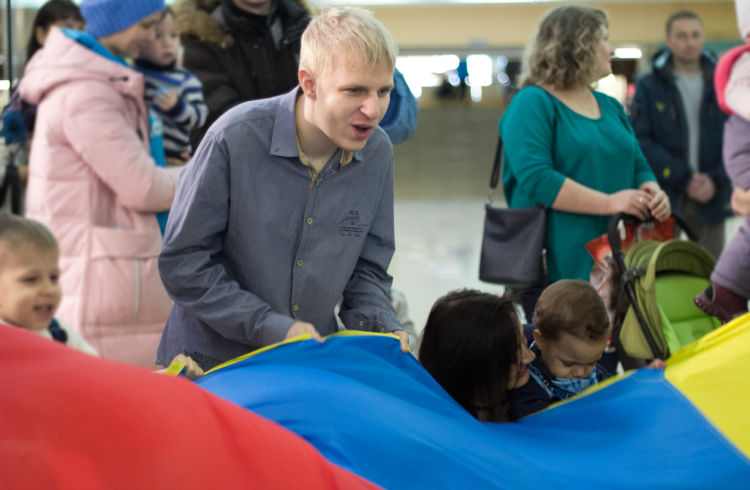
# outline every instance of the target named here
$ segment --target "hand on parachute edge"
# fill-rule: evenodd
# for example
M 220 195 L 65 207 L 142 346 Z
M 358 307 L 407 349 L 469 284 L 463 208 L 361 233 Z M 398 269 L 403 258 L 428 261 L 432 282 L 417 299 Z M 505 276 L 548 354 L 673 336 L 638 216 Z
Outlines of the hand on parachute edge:
M 306 333 L 310 334 L 312 339 L 322 343 L 324 340 L 320 335 L 316 329 L 313 324 L 306 322 L 299 321 L 292 324 L 292 325 L 286 334 L 284 341 L 292 338 Z
M 403 330 L 395 330 L 390 333 L 394 335 L 399 338 L 402 353 L 407 353 L 409 350 L 409 337 L 407 332 Z
M 647 369 L 665 369 L 666 365 L 665 361 L 664 361 L 660 359 L 653 359 L 649 364 L 644 367 Z

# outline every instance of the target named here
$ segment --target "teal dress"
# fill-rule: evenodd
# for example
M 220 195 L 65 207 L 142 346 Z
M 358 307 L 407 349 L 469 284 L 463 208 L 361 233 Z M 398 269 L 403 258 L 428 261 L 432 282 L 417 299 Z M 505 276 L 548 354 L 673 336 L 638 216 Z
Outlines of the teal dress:
M 637 188 L 646 181 L 656 181 L 639 145 L 622 107 L 616 100 L 602 93 L 592 91 L 601 109 L 601 118 L 591 119 L 575 112 L 540 87 L 532 86 L 523 89 L 515 95 L 499 124 L 499 130 L 504 142 L 503 184 L 508 207 L 515 208 L 541 204 L 551 208 L 566 177 L 580 184 L 610 195 L 620 190 Z M 589 280 L 593 260 L 585 247 L 586 243 L 606 232 L 609 216 L 577 214 L 553 210 L 548 211 L 547 238 L 547 261 L 549 278 L 552 282 L 562 278 Z

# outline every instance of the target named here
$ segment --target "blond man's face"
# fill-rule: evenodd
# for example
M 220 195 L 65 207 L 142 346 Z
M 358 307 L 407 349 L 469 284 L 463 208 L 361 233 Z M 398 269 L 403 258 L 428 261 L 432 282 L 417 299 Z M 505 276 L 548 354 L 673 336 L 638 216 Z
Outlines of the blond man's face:
M 393 87 L 393 67 L 388 65 L 366 66 L 360 63 L 336 63 L 328 72 L 318 76 L 301 74 L 302 87 L 308 98 L 306 103 L 312 104 L 314 117 L 313 124 L 337 147 L 348 150 L 362 150 L 368 139 L 386 113 L 390 100 L 390 93 Z

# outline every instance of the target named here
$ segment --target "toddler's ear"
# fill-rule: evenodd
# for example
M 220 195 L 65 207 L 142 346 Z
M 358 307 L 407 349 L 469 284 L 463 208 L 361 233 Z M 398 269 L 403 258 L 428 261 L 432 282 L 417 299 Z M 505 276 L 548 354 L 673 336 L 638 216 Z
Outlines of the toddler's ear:
M 542 348 L 544 342 L 544 338 L 543 335 L 539 329 L 535 328 L 533 331 L 533 336 L 535 344 L 536 342 L 537 347 Z

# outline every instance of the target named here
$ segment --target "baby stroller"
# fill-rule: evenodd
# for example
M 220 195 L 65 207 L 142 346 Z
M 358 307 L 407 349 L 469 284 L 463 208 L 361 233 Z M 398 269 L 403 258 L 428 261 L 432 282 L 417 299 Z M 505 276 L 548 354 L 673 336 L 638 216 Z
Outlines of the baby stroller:
M 608 240 L 612 251 L 613 269 L 620 272 L 620 288 L 614 287 L 613 296 L 620 293 L 620 299 L 628 302 L 616 308 L 619 312 L 626 311 L 614 323 L 616 341 L 623 367 L 627 369 L 642 366 L 646 360 L 657 358 L 666 359 L 684 345 L 691 343 L 719 326 L 719 320 L 704 313 L 695 306 L 692 300 L 694 296 L 708 287 L 715 260 L 710 254 L 695 242 L 695 235 L 687 224 L 678 215 L 673 215 L 676 225 L 685 232 L 690 240 L 672 239 L 663 242 L 646 240 L 633 243 L 627 251 L 623 251 L 618 234 L 619 222 L 642 223 L 638 218 L 620 212 L 611 218 L 608 229 Z

